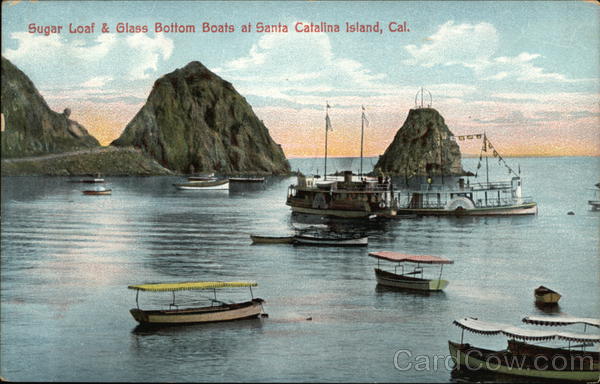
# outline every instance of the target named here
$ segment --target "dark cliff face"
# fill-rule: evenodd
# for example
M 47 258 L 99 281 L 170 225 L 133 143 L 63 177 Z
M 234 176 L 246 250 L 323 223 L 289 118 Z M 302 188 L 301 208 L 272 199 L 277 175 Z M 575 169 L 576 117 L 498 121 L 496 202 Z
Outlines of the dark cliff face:
M 4 158 L 28 156 L 69 151 L 79 149 L 97 147 L 99 143 L 83 126 L 68 118 L 70 112 L 67 108 L 64 113 L 57 113 L 51 110 L 30 79 L 7 59 L 2 56 L 1 71 L 2 76 L 1 85 L 2 112 L 4 127 L 1 137 L 2 157 Z
M 230 83 L 220 78 L 198 62 L 195 61 L 158 79 L 155 83 L 146 103 L 124 130 L 123 134 L 111 144 L 117 146 L 133 145 L 143 150 L 165 167 L 180 172 L 215 171 L 225 173 L 289 173 L 290 167 L 280 146 L 273 141 L 266 127 L 256 116 L 247 102 L 233 87 Z
M 376 170 L 380 170 L 386 174 L 412 176 L 464 174 L 461 164 L 461 154 L 458 144 L 450 138 L 453 134 L 446 125 L 443 118 L 435 109 L 430 108 L 410 109 L 407 119 L 397 132 L 392 142 L 380 158 L 375 166 Z

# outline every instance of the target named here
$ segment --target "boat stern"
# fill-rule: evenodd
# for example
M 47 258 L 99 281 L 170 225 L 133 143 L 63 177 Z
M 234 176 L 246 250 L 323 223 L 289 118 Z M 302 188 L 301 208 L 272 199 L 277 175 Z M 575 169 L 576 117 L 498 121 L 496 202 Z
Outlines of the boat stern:
M 438 279 L 429 281 L 429 290 L 432 291 L 440 291 L 444 289 L 448 286 L 449 282 L 446 280 L 436 280 Z

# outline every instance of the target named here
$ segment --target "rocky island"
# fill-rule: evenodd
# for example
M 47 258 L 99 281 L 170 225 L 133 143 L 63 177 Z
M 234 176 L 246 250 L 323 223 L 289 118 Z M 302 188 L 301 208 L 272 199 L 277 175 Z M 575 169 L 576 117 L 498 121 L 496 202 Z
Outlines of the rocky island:
M 209 70 L 199 62 L 195 61 L 156 80 L 146 103 L 127 126 L 120 137 L 110 145 L 117 146 L 132 146 L 139 148 L 167 168 L 179 173 L 191 173 L 201 171 L 213 171 L 224 174 L 241 173 L 266 174 L 284 174 L 290 172 L 290 167 L 281 147 L 273 141 L 265 125 L 259 120 L 246 100 L 236 91 L 232 85 Z
M 453 134 L 445 123 L 444 119 L 438 111 L 432 108 L 416 108 L 410 110 L 405 122 L 397 132 L 392 142 L 380 157 L 374 168 L 376 173 L 380 171 L 387 175 L 407 176 L 460 175 L 465 173 L 461 165 L 461 153 L 458 144 L 452 139 Z

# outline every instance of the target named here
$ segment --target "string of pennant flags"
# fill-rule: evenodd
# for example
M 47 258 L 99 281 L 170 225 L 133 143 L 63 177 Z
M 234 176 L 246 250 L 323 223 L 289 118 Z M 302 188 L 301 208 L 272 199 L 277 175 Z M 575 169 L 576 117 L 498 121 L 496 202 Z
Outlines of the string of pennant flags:
M 507 169 L 509 174 L 512 174 L 516 176 L 519 176 L 506 162 L 504 159 L 496 150 L 485 134 L 477 133 L 479 134 L 472 134 L 456 136 L 451 136 L 452 140 L 456 141 L 456 137 L 460 141 L 476 139 L 483 139 L 482 147 L 480 152 L 479 161 L 476 172 L 475 177 L 477 177 L 478 172 L 481 167 L 483 156 L 483 152 L 487 152 L 488 150 L 492 150 L 492 154 L 494 158 L 498 158 L 499 163 L 504 165 Z M 518 173 L 520 174 L 520 168 Z

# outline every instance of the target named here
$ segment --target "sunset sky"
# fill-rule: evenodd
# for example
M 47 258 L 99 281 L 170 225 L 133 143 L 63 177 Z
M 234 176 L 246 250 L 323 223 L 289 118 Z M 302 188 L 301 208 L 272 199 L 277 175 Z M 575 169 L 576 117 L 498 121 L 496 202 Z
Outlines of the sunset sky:
M 2 3 L 2 54 L 28 75 L 53 110 L 61 111 L 68 106 L 72 111 L 71 118 L 83 124 L 104 145 L 117 138 L 144 103 L 156 79 L 196 59 L 229 82 L 246 98 L 288 157 L 317 157 L 323 155 L 325 104 L 329 101 L 333 132 L 329 133 L 329 156 L 359 156 L 361 104 L 367 109 L 369 124 L 365 131 L 365 155 L 381 155 L 415 104 L 415 95 L 422 86 L 431 92 L 434 105 L 455 135 L 485 132 L 504 156 L 551 155 L 600 155 L 600 7 L 594 2 L 490 2 L 422 2 L 410 1 L 354 2 L 332 1 L 258 2 L 177 2 L 11 1 Z M 295 32 L 296 22 L 338 24 L 342 32 L 320 33 Z M 154 33 L 155 22 L 196 25 L 196 33 Z M 345 23 L 373 24 L 379 20 L 383 33 L 345 33 Z M 288 25 L 288 33 L 258 33 L 255 29 L 257 23 Z M 234 25 L 235 32 L 203 33 L 201 23 Z M 118 22 L 148 27 L 147 33 L 116 33 Z M 60 34 L 29 33 L 31 23 L 41 26 L 63 26 Z M 69 33 L 69 26 L 96 24 L 93 33 Z M 389 32 L 389 22 L 406 23 L 410 32 Z M 480 144 L 460 142 L 463 153 L 477 153 Z M 241 26 L 250 22 L 254 29 L 248 33 L 241 32 Z M 102 33 L 101 24 L 106 23 L 111 31 Z

